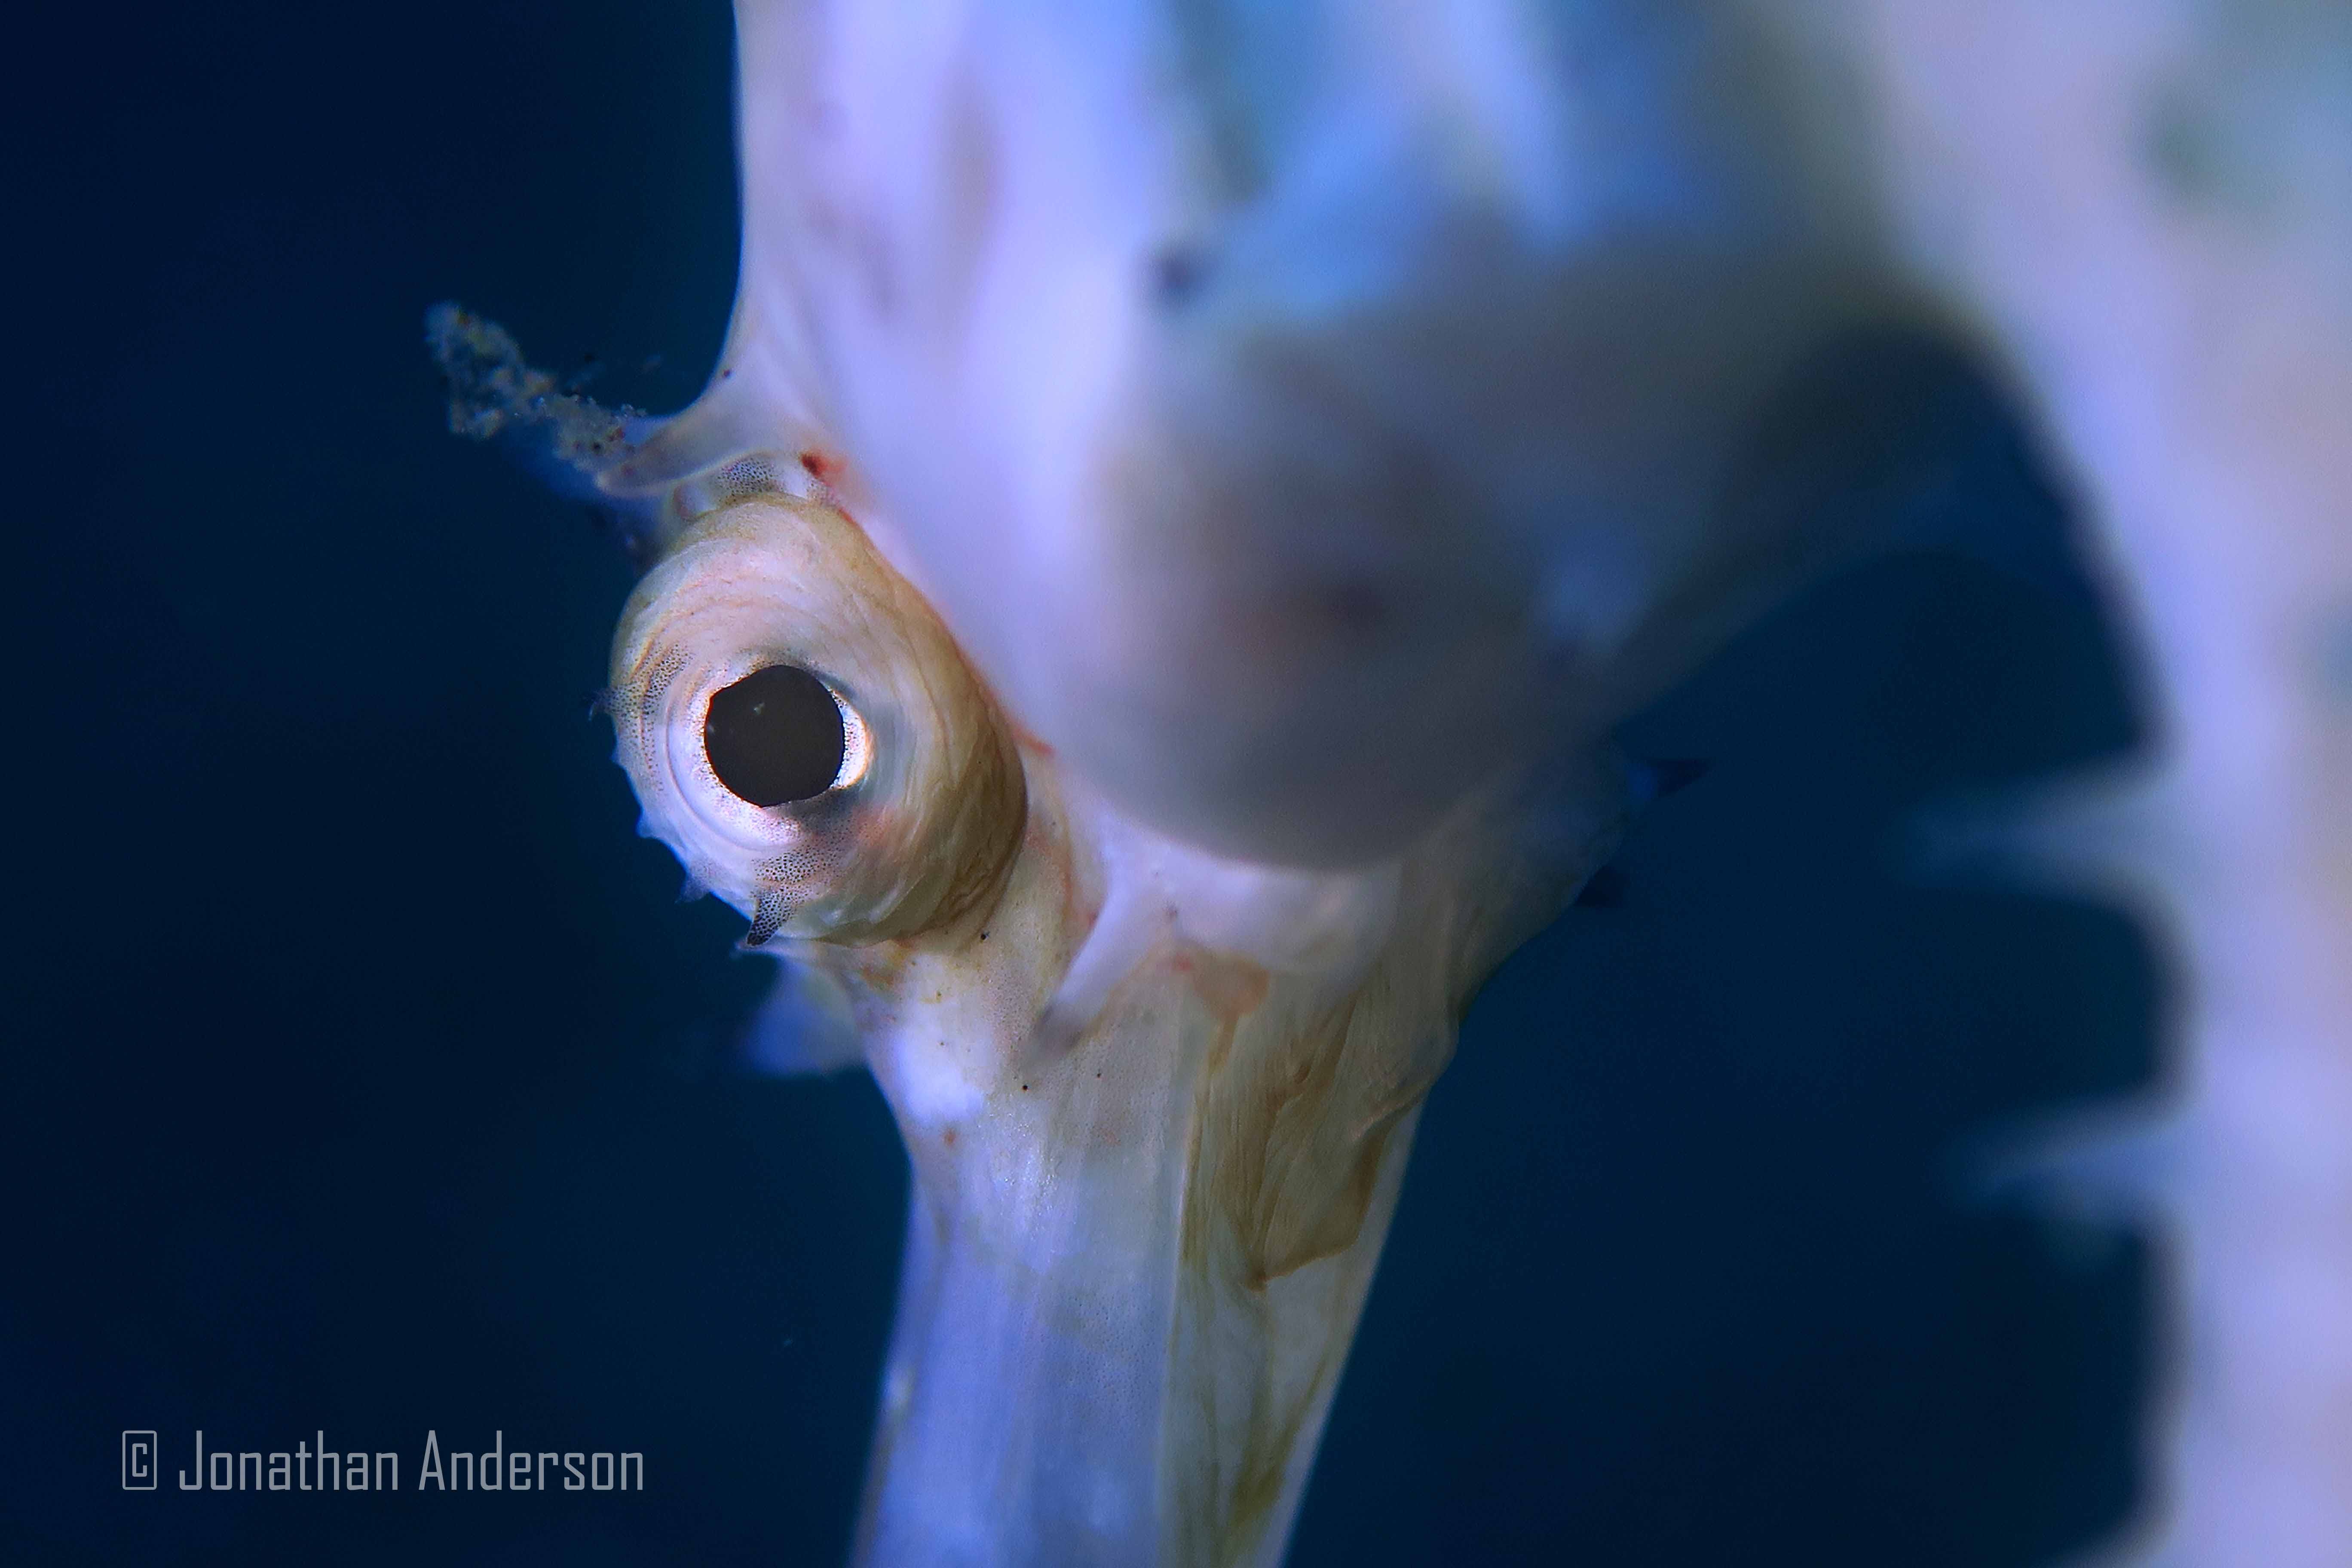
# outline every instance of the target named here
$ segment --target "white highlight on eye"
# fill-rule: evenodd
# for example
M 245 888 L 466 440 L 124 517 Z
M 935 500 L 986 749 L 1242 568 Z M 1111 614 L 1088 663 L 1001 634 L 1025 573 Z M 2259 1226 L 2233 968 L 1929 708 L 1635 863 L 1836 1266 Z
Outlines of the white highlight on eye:
M 710 702 L 717 694 L 763 668 L 786 660 L 773 649 L 752 648 L 705 664 L 679 647 L 666 660 L 676 668 L 646 684 L 635 747 L 643 770 L 634 768 L 646 812 L 644 830 L 672 844 L 698 880 L 740 906 L 748 904 L 760 880 L 757 865 L 805 853 L 811 831 L 785 807 L 759 806 L 740 797 L 719 778 L 709 759 L 705 733 Z M 868 726 L 856 720 L 856 777 L 864 775 L 875 751 Z M 848 705 L 834 692 L 845 714 L 845 774 L 850 771 Z M 837 775 L 834 789 L 853 781 Z
M 715 681 L 698 680 L 693 700 L 684 707 L 693 721 L 672 720 L 667 727 L 676 732 L 690 734 L 689 753 L 699 760 L 691 771 L 724 801 L 738 805 L 748 805 L 719 780 L 709 762 L 705 737 L 711 701 L 725 688 L 758 671 L 782 664 L 802 668 L 793 658 L 747 653 L 740 669 L 731 664 L 722 667 Z M 819 799 L 860 784 L 870 772 L 877 749 L 872 728 L 831 677 L 822 670 L 811 670 L 834 701 L 843 722 L 843 758 L 835 774 Z M 812 802 L 804 800 L 749 808 L 769 820 L 792 823 L 796 809 L 805 809 Z
M 843 759 L 835 776 L 828 787 L 828 793 L 851 788 L 865 777 L 872 762 L 874 746 L 871 731 L 862 716 L 832 683 L 827 680 L 826 687 L 840 713 L 844 729 Z
M 885 565 L 852 519 L 825 504 L 766 494 L 744 498 L 691 522 L 632 596 L 615 637 L 612 707 L 622 761 L 645 805 L 645 832 L 671 845 L 698 883 L 752 919 L 754 946 L 776 934 L 868 939 L 946 920 L 990 894 L 1020 837 L 1023 807 L 1018 760 L 990 704 L 929 609 Z M 843 722 L 843 752 L 831 785 L 811 799 L 762 806 L 742 799 L 719 777 L 707 751 L 712 697 L 760 670 L 781 664 L 811 672 L 832 695 Z

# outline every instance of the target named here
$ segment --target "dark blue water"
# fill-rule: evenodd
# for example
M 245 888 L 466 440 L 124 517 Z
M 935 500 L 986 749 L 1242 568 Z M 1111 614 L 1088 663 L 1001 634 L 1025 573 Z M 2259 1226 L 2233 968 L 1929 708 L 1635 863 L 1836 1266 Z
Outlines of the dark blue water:
M 96 10 L 17 48 L 33 75 L 17 254 L 15 542 L 29 602 L 15 695 L 15 938 L 0 1157 L 9 1195 L 0 1339 L 0 1558 L 21 1563 L 824 1564 L 845 1544 L 888 1310 L 906 1175 L 885 1110 L 864 1078 L 784 1083 L 743 1071 L 730 1042 L 767 970 L 729 956 L 740 922 L 711 903 L 685 907 L 585 707 L 630 571 L 583 516 L 444 430 L 420 312 L 453 295 L 503 319 L 543 359 L 600 367 L 594 391 L 656 407 L 691 396 L 723 330 L 734 270 L 725 8 L 535 3 L 342 10 L 270 5 Z M 1899 847 L 1916 805 L 2114 750 L 2130 734 L 2110 638 L 2087 595 L 2053 580 L 2064 520 L 1980 397 L 1920 401 L 1910 437 L 1947 458 L 1930 499 L 2042 563 L 2022 574 L 1947 554 L 1889 561 L 1823 586 L 1753 632 L 1627 735 L 1646 754 L 1712 758 L 1714 772 L 1654 811 L 1622 854 L 1619 907 L 1574 910 L 1489 987 L 1436 1094 L 1297 1537 L 1297 1563 L 2026 1564 L 2087 1539 L 2127 1507 L 2152 1277 L 2137 1240 L 1959 1203 L 1949 1173 L 1958 1136 L 2027 1109 L 2146 1080 L 2157 980 L 2140 940 L 2094 909 L 1906 880 Z M 644 1493 L 417 1494 L 413 1471 L 428 1430 L 443 1447 L 642 1451 Z M 400 1452 L 399 1495 L 180 1493 L 195 1430 L 213 1447 Z M 121 1432 L 161 1434 L 163 1489 L 121 1489 Z

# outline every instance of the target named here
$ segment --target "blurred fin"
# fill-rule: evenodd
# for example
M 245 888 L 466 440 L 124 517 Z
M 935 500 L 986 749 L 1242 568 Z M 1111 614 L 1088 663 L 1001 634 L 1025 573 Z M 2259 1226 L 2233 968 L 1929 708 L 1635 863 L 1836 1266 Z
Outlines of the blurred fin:
M 821 965 L 790 954 L 777 953 L 779 971 L 776 984 L 750 1021 L 742 1044 L 745 1063 L 759 1072 L 782 1077 L 821 1075 L 865 1065 L 862 1045 L 852 1016 L 847 994 L 831 973 Z
M 1624 872 L 1613 865 L 1604 864 L 1593 872 L 1575 897 L 1572 907 L 1589 909 L 1617 909 L 1624 904 L 1630 881 Z
M 1645 804 L 1666 798 L 1690 786 L 1712 770 L 1713 763 L 1708 759 L 1668 758 L 1634 761 L 1628 765 L 1636 802 Z

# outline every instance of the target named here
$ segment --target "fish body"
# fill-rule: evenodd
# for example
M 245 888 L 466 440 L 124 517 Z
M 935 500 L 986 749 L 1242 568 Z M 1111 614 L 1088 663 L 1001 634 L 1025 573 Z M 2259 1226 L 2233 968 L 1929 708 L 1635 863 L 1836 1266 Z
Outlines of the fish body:
M 2323 1568 L 2352 1553 L 2352 28 L 2340 6 L 2286 0 L 1959 4 L 1957 0 L 936 1 L 738 5 L 744 253 L 729 344 L 704 397 L 669 421 L 603 416 L 534 383 L 482 322 L 439 320 L 465 424 L 541 426 L 656 558 L 617 637 L 610 707 L 646 824 L 853 1034 L 896 1113 L 916 1171 L 908 1256 L 858 1550 L 871 1563 L 1269 1563 L 1278 1561 L 1426 1092 L 1476 982 L 1599 868 L 1643 791 L 1605 735 L 1778 595 L 1874 541 L 1837 509 L 1763 504 L 1774 419 L 1845 342 L 1892 331 L 1933 333 L 1989 363 L 2042 430 L 2139 662 L 2157 742 L 2130 776 L 2065 786 L 2018 833 L 2041 865 L 2130 900 L 2174 943 L 2179 1069 L 2120 1164 L 2174 1249 L 2179 1310 L 2154 1499 L 2127 1549 L 2161 1563 Z M 814 679 L 839 707 L 836 782 L 804 798 L 749 800 L 712 758 L 719 698 L 776 665 Z
M 1485 973 L 1559 910 L 1614 845 L 1636 789 L 1629 771 L 1592 755 L 1494 776 L 1405 853 L 1338 871 L 1265 866 L 1192 847 L 1132 820 L 1008 720 L 921 600 L 884 563 L 851 517 L 824 499 L 753 491 L 687 521 L 624 615 L 609 703 L 649 831 L 752 921 L 752 937 L 845 1010 L 908 1146 L 914 1174 L 906 1261 L 860 1538 L 860 1561 L 877 1563 L 1276 1563 L 1391 1210 L 1421 1100 L 1451 1054 L 1455 1022 Z M 855 712 L 864 757 L 843 745 L 838 783 L 807 800 L 761 807 L 734 795 L 704 740 L 716 693 L 777 665 L 811 670 Z

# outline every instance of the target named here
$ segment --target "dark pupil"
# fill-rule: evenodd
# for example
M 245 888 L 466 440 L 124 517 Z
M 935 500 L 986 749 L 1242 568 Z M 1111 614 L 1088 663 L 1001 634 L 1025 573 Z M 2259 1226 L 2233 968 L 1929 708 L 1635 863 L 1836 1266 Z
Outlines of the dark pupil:
M 766 806 L 809 799 L 824 793 L 838 775 L 845 758 L 845 731 L 840 710 L 826 685 L 804 669 L 779 664 L 760 669 L 716 693 L 710 700 L 705 728 L 705 751 L 715 773 L 730 791 L 752 805 Z

